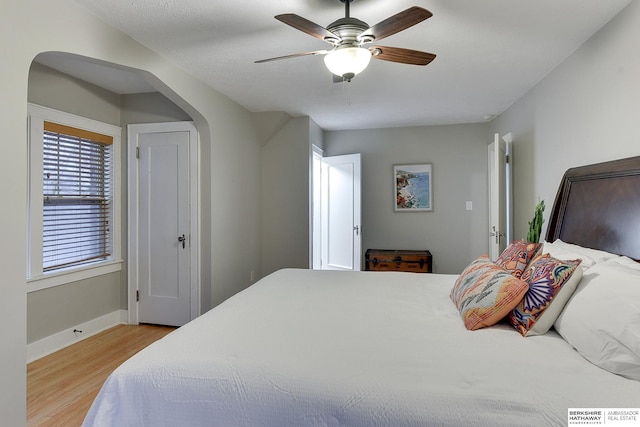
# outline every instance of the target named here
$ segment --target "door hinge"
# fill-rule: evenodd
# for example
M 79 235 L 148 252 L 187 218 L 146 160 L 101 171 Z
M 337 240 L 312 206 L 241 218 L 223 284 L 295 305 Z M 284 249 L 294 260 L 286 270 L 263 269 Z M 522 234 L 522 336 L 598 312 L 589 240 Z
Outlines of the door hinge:
M 136 147 L 136 158 L 139 159 L 140 157 L 140 151 L 139 147 Z
M 140 298 L 139 290 L 136 290 L 136 302 L 139 302 Z

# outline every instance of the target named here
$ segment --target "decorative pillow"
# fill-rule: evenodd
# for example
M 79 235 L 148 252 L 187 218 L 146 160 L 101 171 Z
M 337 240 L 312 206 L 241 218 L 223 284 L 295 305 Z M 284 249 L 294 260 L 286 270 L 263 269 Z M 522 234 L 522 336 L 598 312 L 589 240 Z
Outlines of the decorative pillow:
M 516 277 L 520 277 L 529 263 L 538 253 L 542 246 L 540 243 L 532 243 L 522 240 L 518 240 L 512 242 L 502 253 L 498 258 L 495 263 L 499 266 L 508 271 Z
M 562 311 L 566 303 L 574 292 L 582 276 L 583 271 L 578 266 L 582 260 L 562 261 L 554 258 L 547 254 L 543 254 L 532 261 L 523 274 L 521 278 L 528 283 L 529 288 L 523 299 L 509 315 L 512 325 L 524 336 L 531 336 L 545 334 L 551 327 Z
M 566 341 L 588 360 L 598 366 L 613 373 L 632 379 L 640 381 L 640 270 L 611 260 L 592 266 L 584 275 L 575 292 L 554 324 L 555 328 Z
M 471 263 L 462 273 L 456 281 L 450 294 L 451 298 L 461 315 L 467 329 L 474 330 L 484 327 L 493 325 L 505 317 L 520 301 L 528 289 L 527 283 L 514 276 L 510 273 L 492 262 L 487 255 L 483 255 Z

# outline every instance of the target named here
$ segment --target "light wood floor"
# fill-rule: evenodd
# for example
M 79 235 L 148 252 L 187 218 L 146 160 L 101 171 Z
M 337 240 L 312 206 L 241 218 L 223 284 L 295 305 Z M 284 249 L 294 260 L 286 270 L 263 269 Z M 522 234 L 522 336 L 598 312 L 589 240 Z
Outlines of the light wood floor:
M 171 327 L 150 325 L 119 325 L 31 363 L 27 367 L 27 426 L 60 426 L 69 427 L 80 426 L 91 404 L 103 383 L 113 370 L 132 355 L 175 329 Z

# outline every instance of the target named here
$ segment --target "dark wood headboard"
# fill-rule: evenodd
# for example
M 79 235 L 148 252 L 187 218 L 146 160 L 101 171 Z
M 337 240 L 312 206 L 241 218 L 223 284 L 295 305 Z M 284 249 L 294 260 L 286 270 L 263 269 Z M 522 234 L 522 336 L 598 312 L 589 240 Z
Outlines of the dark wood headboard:
M 550 217 L 546 240 L 553 241 L 559 238 L 563 241 L 627 256 L 640 261 L 640 156 L 629 158 L 568 169 L 565 174 L 559 188 Z

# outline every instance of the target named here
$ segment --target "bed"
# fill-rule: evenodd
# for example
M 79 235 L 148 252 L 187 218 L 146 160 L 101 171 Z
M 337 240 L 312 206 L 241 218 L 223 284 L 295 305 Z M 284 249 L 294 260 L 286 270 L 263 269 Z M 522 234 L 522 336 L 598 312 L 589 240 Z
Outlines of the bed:
M 542 317 L 523 333 L 516 328 L 516 305 L 493 324 L 470 330 L 463 312 L 469 299 L 460 304 L 455 300 L 480 267 L 493 269 L 481 256 L 459 275 L 388 272 L 347 272 L 286 269 L 273 273 L 129 359 L 107 379 L 84 421 L 84 426 L 465 426 L 564 425 L 591 416 L 607 417 L 602 408 L 618 408 L 624 416 L 635 416 L 640 406 L 640 263 L 640 172 L 640 157 L 571 169 L 564 176 L 553 207 L 545 243 L 530 260 L 511 260 L 525 266 L 518 276 L 502 265 L 495 274 L 511 285 L 533 275 L 530 263 L 554 260 L 566 267 L 557 276 L 568 277 L 553 301 L 575 281 L 551 319 L 544 311 L 548 331 L 532 332 Z M 530 283 L 524 293 L 495 292 L 496 299 L 522 298 L 534 288 Z

